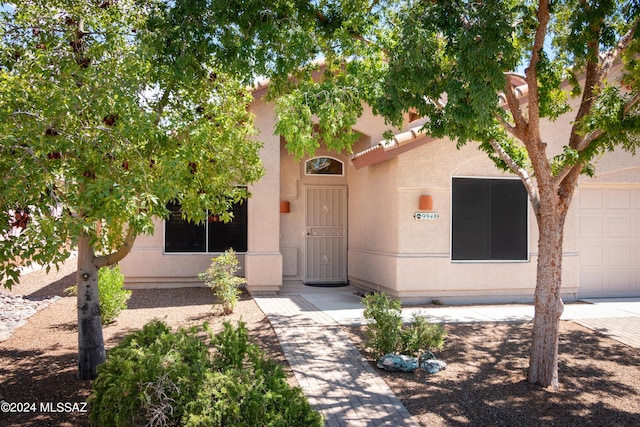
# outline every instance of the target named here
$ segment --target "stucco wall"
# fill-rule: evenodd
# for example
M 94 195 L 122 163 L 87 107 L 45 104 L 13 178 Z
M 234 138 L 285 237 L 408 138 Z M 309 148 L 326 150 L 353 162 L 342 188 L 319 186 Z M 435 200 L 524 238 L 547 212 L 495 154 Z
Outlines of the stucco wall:
M 368 289 L 385 291 L 408 300 L 422 300 L 437 299 L 447 302 L 486 301 L 519 301 L 532 299 L 535 286 L 537 261 L 537 223 L 530 207 L 529 212 L 529 262 L 483 262 L 461 263 L 450 261 L 451 233 L 451 178 L 457 176 L 482 177 L 496 177 L 511 176 L 497 170 L 484 153 L 477 150 L 477 144 L 471 143 L 457 151 L 452 141 L 443 140 L 428 143 L 388 161 L 355 171 L 349 177 L 351 200 L 353 206 L 358 197 L 378 197 L 388 208 L 385 216 L 391 221 L 379 220 L 379 213 L 352 212 L 363 223 L 357 226 L 351 224 L 350 247 L 350 279 L 353 284 Z M 635 188 L 640 184 L 640 159 L 620 150 L 596 158 L 596 178 L 580 177 L 580 186 L 631 186 Z M 580 257 L 578 251 L 578 227 L 577 216 L 580 191 L 579 185 L 566 221 L 563 252 L 563 294 L 567 300 L 575 299 L 580 283 Z M 546 142 L 550 157 L 560 153 L 570 134 L 572 112 L 554 122 L 542 121 L 542 138 Z M 420 194 L 433 196 L 433 212 L 438 212 L 438 219 L 431 221 L 416 221 L 413 216 L 418 210 Z M 361 225 L 363 230 L 375 230 L 375 233 L 355 232 Z M 579 100 L 572 100 L 575 108 Z
M 357 169 L 348 160 L 349 153 L 329 153 L 321 147 L 315 155 L 328 155 L 344 161 L 345 173 L 343 177 L 305 176 L 303 169 L 305 158 L 298 161 L 286 151 L 283 139 L 274 133 L 275 116 L 272 104 L 263 103 L 258 91 L 251 110 L 255 115 L 260 140 L 264 145 L 261 154 L 266 173 L 264 177 L 250 189 L 253 195 L 248 204 L 248 252 L 239 255 L 250 290 L 255 293 L 276 292 L 284 281 L 301 281 L 304 276 L 305 227 L 304 214 L 304 189 L 306 185 L 346 185 L 348 197 L 348 276 L 351 283 L 362 288 L 385 291 L 406 300 L 425 301 L 436 299 L 444 302 L 532 300 L 535 285 L 537 254 L 537 222 L 529 209 L 529 260 L 524 262 L 452 262 L 451 257 L 451 193 L 452 177 L 505 177 L 472 142 L 458 151 L 453 141 L 443 140 L 431 142 L 386 161 Z M 158 220 L 155 235 L 139 237 L 133 250 L 121 265 L 129 283 L 138 286 L 172 286 L 199 283 L 195 276 L 209 265 L 212 254 L 163 254 L 163 224 Z M 606 154 L 597 161 L 596 178 L 581 178 L 580 185 L 640 185 L 640 159 L 619 151 Z M 580 270 L 577 243 L 577 204 L 575 199 L 566 221 L 563 266 L 563 292 L 568 299 L 575 298 L 579 284 Z M 363 135 L 353 148 L 354 153 L 366 149 L 380 141 L 388 127 L 367 108 L 354 128 Z M 550 155 L 560 153 L 562 145 L 567 141 L 571 124 L 569 114 L 553 123 L 545 122 L 542 130 Z M 419 221 L 414 218 L 421 194 L 433 196 L 433 211 L 439 215 L 436 220 Z M 280 213 L 280 201 L 290 202 L 290 213 Z M 414 122 L 392 132 L 399 133 L 418 124 Z
M 473 142 L 458 150 L 453 141 L 441 140 L 428 143 L 388 161 L 357 170 L 350 177 L 351 204 L 357 206 L 358 188 L 370 198 L 375 194 L 382 203 L 372 204 L 379 206 L 385 205 L 385 220 L 380 220 L 380 212 L 353 213 L 362 223 L 362 229 L 376 232 L 353 232 L 356 227 L 351 222 L 349 272 L 351 282 L 359 287 L 388 292 L 406 300 L 425 301 L 436 299 L 447 302 L 486 301 L 527 301 L 532 299 L 536 278 L 537 248 L 537 225 L 533 212 L 529 208 L 529 260 L 525 262 L 455 262 L 451 260 L 451 193 L 452 177 L 514 177 L 499 170 Z M 565 231 L 563 270 L 563 289 L 566 299 L 574 299 L 579 285 L 579 262 L 576 250 L 576 220 L 574 207 L 568 215 Z M 568 125 L 563 123 L 545 123 L 544 136 L 548 137 L 550 152 L 559 150 L 569 130 Z M 433 212 L 438 213 L 438 219 L 429 221 L 417 221 L 413 215 L 419 211 L 419 199 L 421 195 L 430 195 L 433 199 Z
M 155 223 L 155 231 L 153 235 L 146 235 L 138 236 L 133 249 L 120 264 L 122 272 L 125 276 L 126 286 L 130 288 L 157 288 L 191 286 L 204 286 L 203 282 L 197 278 L 197 274 L 206 270 L 211 262 L 211 258 L 216 254 L 164 254 L 164 223 L 158 219 Z M 237 254 L 242 267 L 238 274 L 244 275 L 244 254 Z

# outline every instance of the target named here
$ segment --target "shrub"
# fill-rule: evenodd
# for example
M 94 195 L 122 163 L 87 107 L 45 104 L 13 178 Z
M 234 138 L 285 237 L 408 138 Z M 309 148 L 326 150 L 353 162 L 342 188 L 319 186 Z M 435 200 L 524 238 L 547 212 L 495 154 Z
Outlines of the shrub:
M 418 357 L 425 351 L 443 348 L 446 333 L 441 325 L 435 325 L 427 322 L 425 318 L 419 314 L 414 313 L 411 324 L 404 326 L 402 319 L 402 309 L 400 300 L 383 293 L 374 293 L 366 296 L 363 300 L 365 307 L 364 316 L 369 322 L 365 330 L 366 345 L 374 354 L 376 358 L 389 353 L 398 353 Z
M 124 288 L 124 276 L 121 272 L 118 265 L 113 267 L 103 267 L 99 269 L 98 276 L 98 293 L 102 324 L 106 325 L 114 322 L 122 310 L 127 309 L 127 304 L 132 292 Z M 77 286 L 75 285 L 64 290 L 70 294 L 77 295 Z
M 272 360 L 265 357 L 263 352 L 256 345 L 248 342 L 247 330 L 242 322 L 235 330 L 229 323 L 225 323 L 223 331 L 212 338 L 212 344 L 218 350 L 214 354 L 213 363 L 216 369 L 207 373 L 203 384 L 197 396 L 188 406 L 187 416 L 183 420 L 183 425 L 192 427 L 201 426 L 320 426 L 324 425 L 321 415 L 313 410 L 299 387 L 293 388 L 288 384 L 282 367 Z
M 429 323 L 424 317 L 419 314 L 413 313 L 412 319 L 412 323 L 401 331 L 401 345 L 399 352 L 402 354 L 418 357 L 423 353 L 429 350 L 442 350 L 445 342 L 446 333 L 442 325 Z
M 403 326 L 402 319 L 401 304 L 400 300 L 391 298 L 389 295 L 382 293 L 375 293 L 365 296 L 363 300 L 365 307 L 363 314 L 366 319 L 370 321 L 365 331 L 366 343 L 367 347 L 373 351 L 377 357 L 389 353 L 393 353 L 398 349 L 400 342 L 400 332 Z
M 300 389 L 289 386 L 282 368 L 275 362 L 265 357 L 261 349 L 249 341 L 247 329 L 241 321 L 236 328 L 225 322 L 223 331 L 216 335 L 204 324 L 213 351 L 209 351 L 207 343 L 200 338 L 203 328 L 180 329 L 173 333 L 165 323 L 156 320 L 145 325 L 143 329 L 128 336 L 116 347 L 110 351 L 106 362 L 98 368 L 98 376 L 93 385 L 93 391 L 89 401 L 91 409 L 90 420 L 94 426 L 135 426 L 139 425 L 158 426 L 174 425 L 193 426 L 323 426 L 323 420 L 319 413 L 313 411 Z
M 199 278 L 205 281 L 205 284 L 211 288 L 221 305 L 223 314 L 228 314 L 232 313 L 237 303 L 242 292 L 239 287 L 247 282 L 244 279 L 235 275 L 239 268 L 239 263 L 233 249 L 228 249 L 224 254 L 212 259 L 212 265 L 204 272 L 199 274 Z
M 98 289 L 101 313 L 102 317 L 102 323 L 106 325 L 114 322 L 122 310 L 127 309 L 127 304 L 132 292 L 124 288 L 124 276 L 121 272 L 118 265 L 113 267 L 104 267 L 100 268 L 98 276 Z

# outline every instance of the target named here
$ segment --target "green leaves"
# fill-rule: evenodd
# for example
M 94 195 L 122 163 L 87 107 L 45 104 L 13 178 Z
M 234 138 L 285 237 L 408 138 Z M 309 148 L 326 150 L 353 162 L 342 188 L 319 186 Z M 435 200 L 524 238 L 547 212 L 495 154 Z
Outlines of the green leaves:
M 594 172 L 591 163 L 597 153 L 620 146 L 632 153 L 637 145 L 636 100 L 640 78 L 637 56 L 640 44 L 632 34 L 640 13 L 636 0 L 589 2 L 573 0 L 552 2 L 547 12 L 541 3 L 512 0 L 493 0 L 488 2 L 451 1 L 425 2 L 401 1 L 370 5 L 356 1 L 349 7 L 340 1 L 322 3 L 317 9 L 319 34 L 316 42 L 325 59 L 324 68 L 328 71 L 312 80 L 308 72 L 272 91 L 283 96 L 278 101 L 279 133 L 286 137 L 288 150 L 298 157 L 310 154 L 323 142 L 333 149 L 349 150 L 352 139 L 349 130 L 362 111 L 356 99 L 367 103 L 394 126 L 401 126 L 408 111 L 427 118 L 423 129 L 432 136 L 452 138 L 460 146 L 470 141 L 480 142 L 480 146 L 501 169 L 525 168 L 531 176 L 533 170 L 528 150 L 535 148 L 535 162 L 551 176 L 572 165 L 588 173 Z M 541 119 L 554 121 L 571 111 L 571 98 L 585 95 L 566 147 L 548 153 L 545 141 L 539 137 Z M 511 88 L 504 73 L 521 70 L 536 78 L 536 84 L 520 95 L 528 105 L 504 111 L 498 102 L 498 96 Z M 617 56 L 625 63 L 622 83 L 630 92 L 614 101 L 604 88 L 604 78 Z M 494 140 L 503 148 L 503 154 L 496 153 L 491 144 Z M 353 19 L 347 17 L 346 9 L 353 13 Z M 550 18 L 548 26 L 540 27 L 546 19 Z
M 329 77 L 327 81 L 319 83 L 309 82 L 277 100 L 276 110 L 279 120 L 275 131 L 285 137 L 287 144 L 287 149 L 299 159 L 306 155 L 311 155 L 320 145 L 321 140 L 328 148 L 337 151 L 345 150 L 350 151 L 351 146 L 360 136 L 350 128 L 362 113 L 361 96 L 358 90 L 357 83 L 353 85 L 351 76 L 340 74 L 336 77 Z M 317 120 L 318 125 L 314 127 L 314 116 Z
M 263 173 L 259 157 L 260 144 L 254 141 L 253 119 L 247 108 L 251 98 L 239 76 L 245 60 L 222 68 L 209 37 L 221 24 L 207 21 L 206 2 L 140 2 L 129 0 L 105 3 L 56 0 L 48 2 L 20 2 L 0 13 L 0 171 L 4 184 L 0 192 L 1 234 L 15 236 L 2 242 L 3 277 L 16 278 L 17 263 L 34 261 L 43 264 L 57 262 L 80 233 L 88 233 L 97 254 L 107 254 L 122 245 L 130 227 L 136 234 L 153 231 L 153 216 L 164 216 L 168 200 L 182 201 L 188 215 L 198 221 L 207 209 L 225 216 L 232 202 L 249 195 L 238 188 L 259 180 Z M 9 218 L 15 207 L 29 207 L 34 220 L 23 230 L 15 230 Z M 170 29 L 181 37 L 169 41 L 162 31 Z
M 123 339 L 121 343 L 110 351 L 106 363 L 99 368 L 99 374 L 93 385 L 90 419 L 94 426 L 111 426 L 153 424 L 195 426 L 263 425 L 284 426 L 323 426 L 322 416 L 311 408 L 301 389 L 289 386 L 281 366 L 266 357 L 260 348 L 251 341 L 245 324 L 240 322 L 235 327 L 228 323 L 223 323 L 223 330 L 216 335 L 206 323 L 203 328 L 181 329 L 174 331 L 160 321 L 153 321 Z M 210 336 L 207 342 L 201 340 L 203 330 Z
M 242 293 L 240 286 L 246 284 L 246 280 L 240 277 L 236 277 L 235 274 L 239 268 L 239 262 L 233 249 L 228 249 L 224 254 L 212 259 L 212 263 L 208 269 L 197 276 L 202 280 L 204 280 L 206 285 L 211 288 L 216 296 L 224 314 L 228 314 L 232 313 Z
M 421 354 L 431 349 L 437 349 L 441 350 L 444 346 L 446 333 L 442 326 L 429 323 L 420 313 L 413 312 L 411 324 L 403 326 L 402 305 L 400 300 L 383 293 L 372 293 L 363 299 L 364 308 L 363 315 L 369 322 L 364 333 L 367 339 L 366 345 L 374 354 L 377 358 L 389 353 L 397 353 L 417 357 Z

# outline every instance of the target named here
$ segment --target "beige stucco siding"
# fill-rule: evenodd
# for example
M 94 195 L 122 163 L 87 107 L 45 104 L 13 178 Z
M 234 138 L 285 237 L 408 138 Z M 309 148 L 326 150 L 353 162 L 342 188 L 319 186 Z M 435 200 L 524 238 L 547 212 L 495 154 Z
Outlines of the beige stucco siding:
M 251 111 L 255 116 L 255 125 L 259 132 L 258 138 L 263 144 L 261 151 L 261 158 L 265 172 L 264 177 L 251 187 L 252 194 L 248 207 L 248 251 L 245 257 L 245 276 L 249 290 L 255 293 L 265 292 L 269 293 L 277 291 L 282 284 L 282 257 L 279 246 L 280 224 L 278 215 L 280 198 L 279 184 L 280 180 L 280 169 L 279 136 L 274 133 L 275 115 L 271 104 L 264 103 L 259 94 L 255 94 L 255 100 L 251 106 Z
M 352 197 L 352 216 L 357 217 L 358 225 L 351 224 L 349 270 L 351 282 L 363 288 L 386 291 L 404 299 L 421 300 L 437 299 L 454 302 L 463 302 L 468 300 L 507 301 L 531 300 L 535 286 L 537 254 L 537 224 L 531 208 L 529 214 L 529 260 L 524 262 L 456 262 L 451 260 L 451 181 L 453 177 L 515 177 L 507 173 L 500 172 L 484 153 L 477 149 L 477 144 L 471 143 L 457 150 L 453 141 L 441 140 L 428 143 L 391 160 L 354 171 L 349 180 Z M 579 267 L 576 249 L 576 232 L 575 209 L 571 210 L 567 220 L 565 235 L 563 273 L 564 282 L 563 291 L 568 299 L 575 298 L 579 281 Z M 418 221 L 413 217 L 419 210 L 420 195 L 430 195 L 433 199 L 433 212 L 438 214 L 438 220 Z M 358 209 L 359 187 L 368 199 L 378 198 L 377 206 L 389 206 L 384 215 L 389 221 L 380 220 L 380 212 Z M 563 135 L 568 135 L 568 126 L 562 125 L 560 129 L 550 122 L 544 132 L 554 138 L 550 145 L 561 144 Z
M 153 235 L 139 235 L 131 252 L 120 264 L 122 273 L 125 275 L 126 285 L 131 288 L 153 288 L 191 286 L 198 286 L 204 283 L 197 278 L 197 273 L 205 271 L 210 264 L 213 254 L 164 254 L 164 226 L 163 222 L 159 218 L 155 222 L 155 229 Z M 244 267 L 244 254 L 239 254 L 239 260 Z
M 253 193 L 247 203 L 248 217 L 248 252 L 237 254 L 242 267 L 239 273 L 247 279 L 247 286 L 253 292 L 276 292 L 282 284 L 282 257 L 279 246 L 280 232 L 280 223 L 278 214 L 280 197 L 279 185 L 280 179 L 280 163 L 279 136 L 274 134 L 275 116 L 272 105 L 263 103 L 259 93 L 251 107 L 251 111 L 255 116 L 255 125 L 259 133 L 257 138 L 263 145 L 260 154 L 265 171 L 264 177 L 248 189 Z M 164 254 L 164 224 L 158 218 L 153 236 L 138 236 L 132 252 L 120 263 L 125 276 L 128 287 L 146 287 L 191 286 L 202 283 L 197 277 L 198 273 L 204 271 L 210 264 L 216 253 L 202 254 Z
M 272 104 L 264 103 L 258 90 L 251 108 L 259 134 L 257 138 L 262 142 L 261 156 L 265 171 L 264 177 L 250 188 L 252 196 L 248 203 L 248 252 L 239 255 L 250 290 L 255 293 L 277 292 L 285 282 L 302 282 L 305 277 L 305 189 L 312 186 L 345 188 L 347 196 L 347 272 L 350 283 L 363 289 L 384 291 L 409 301 L 439 300 L 445 302 L 492 301 L 523 301 L 532 299 L 536 281 L 538 225 L 530 207 L 528 222 L 528 260 L 513 262 L 456 262 L 451 260 L 451 225 L 452 177 L 506 178 L 515 176 L 499 171 L 475 143 L 470 143 L 458 150 L 452 140 L 432 141 L 385 161 L 357 169 L 349 160 L 349 153 L 331 153 L 321 147 L 314 155 L 332 157 L 344 163 L 344 174 L 340 176 L 307 176 L 304 171 L 304 163 L 309 157 L 298 160 L 286 151 L 284 139 L 274 133 L 275 115 Z M 640 194 L 640 158 L 621 151 L 606 154 L 596 161 L 596 178 L 582 177 L 565 226 L 563 254 L 563 294 L 568 299 L 574 299 L 579 291 L 581 273 L 579 210 L 580 189 L 631 188 L 630 194 Z M 138 286 L 175 286 L 198 283 L 197 274 L 209 265 L 212 254 L 163 254 L 163 223 L 157 220 L 155 235 L 139 237 L 132 252 L 121 264 L 128 282 Z M 353 148 L 354 153 L 366 150 L 381 141 L 386 130 L 398 133 L 419 126 L 419 122 L 408 123 L 401 129 L 389 129 L 382 119 L 374 116 L 366 106 L 364 113 L 354 128 L 363 135 Z M 568 114 L 553 122 L 543 122 L 542 135 L 550 156 L 560 153 L 570 134 L 572 116 Z M 432 195 L 435 220 L 418 221 L 414 216 L 419 210 L 420 195 Z M 290 212 L 280 213 L 280 201 L 289 202 Z

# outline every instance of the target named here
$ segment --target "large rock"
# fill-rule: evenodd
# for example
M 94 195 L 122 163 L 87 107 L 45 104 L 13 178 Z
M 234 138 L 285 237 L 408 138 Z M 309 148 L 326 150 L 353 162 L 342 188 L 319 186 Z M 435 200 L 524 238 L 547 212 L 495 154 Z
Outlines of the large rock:
M 445 369 L 447 365 L 446 363 L 438 359 L 431 352 L 427 352 L 421 356 L 420 361 L 420 367 L 426 370 L 428 373 L 433 374 Z
M 418 368 L 418 359 L 414 357 L 389 353 L 380 358 L 377 363 L 378 368 L 393 372 L 399 372 L 397 371 L 408 372 L 412 372 Z
M 385 355 L 378 360 L 377 367 L 391 372 L 412 372 L 419 367 L 424 369 L 431 374 L 436 373 L 442 370 L 446 369 L 446 363 L 438 359 L 431 352 L 427 352 L 419 358 L 401 355 L 390 353 Z

